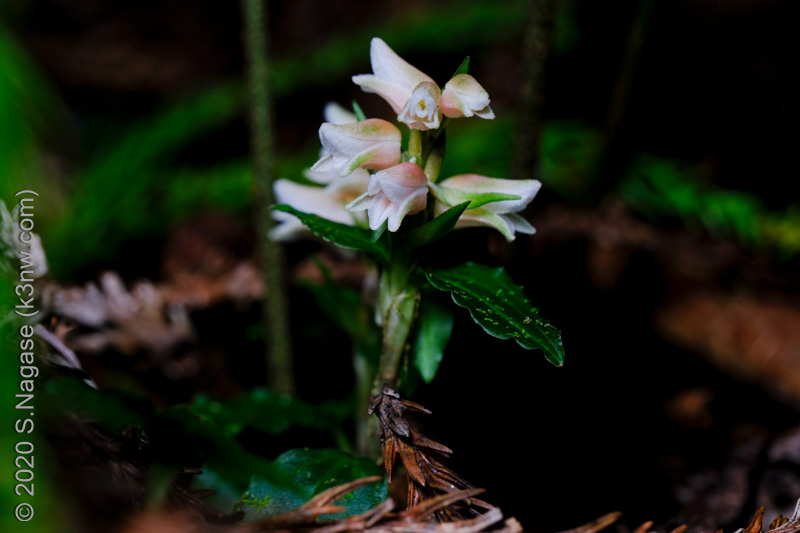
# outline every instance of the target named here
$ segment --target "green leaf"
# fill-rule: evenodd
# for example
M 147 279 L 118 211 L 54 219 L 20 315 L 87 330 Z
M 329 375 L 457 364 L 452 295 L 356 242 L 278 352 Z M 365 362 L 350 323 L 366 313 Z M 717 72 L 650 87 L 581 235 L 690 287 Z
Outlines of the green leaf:
M 354 99 L 352 102 L 352 107 L 358 121 L 362 121 L 366 120 L 366 116 L 365 114 L 359 105 Z
M 251 521 L 292 511 L 300 507 L 314 496 L 328 489 L 363 477 L 383 474 L 382 469 L 369 459 L 354 457 L 341 451 L 328 449 L 320 450 L 297 449 L 286 452 L 278 457 L 274 463 L 280 475 L 275 477 L 274 472 L 267 476 L 254 475 L 248 489 L 242 496 L 235 509 L 244 511 L 246 521 Z M 323 518 L 335 518 L 355 515 L 368 511 L 388 497 L 388 486 L 384 480 L 360 488 L 344 496 L 334 504 L 347 508 L 343 514 L 327 515 Z
M 442 359 L 445 348 L 450 338 L 453 327 L 453 316 L 450 310 L 430 298 L 423 298 L 420 304 L 419 315 L 419 327 L 414 345 L 414 364 L 424 381 L 429 384 L 434 379 Z
M 522 288 L 514 283 L 502 267 L 493 268 L 469 262 L 454 268 L 425 273 L 429 282 L 437 289 L 450 292 L 455 303 L 469 310 L 472 317 L 490 335 L 503 339 L 514 339 L 524 348 L 529 349 L 540 348 L 549 362 L 560 367 L 565 360 L 560 331 L 539 315 L 537 308 L 532 307 L 529 300 L 524 297 Z
M 380 351 L 380 329 L 375 324 L 373 311 L 364 301 L 361 294 L 353 289 L 329 282 L 323 285 L 319 285 L 309 282 L 303 282 L 302 286 L 311 292 L 318 306 L 323 312 L 338 328 L 344 332 L 366 353 L 372 354 Z
M 454 73 L 453 76 L 454 77 L 461 74 L 467 74 L 468 72 L 469 65 L 470 61 L 470 56 L 467 56 L 462 62 Z
M 388 228 L 388 221 L 385 221 L 378 229 L 373 231 L 371 238 L 371 242 L 374 243 L 378 242 Z
M 434 219 L 424 225 L 409 232 L 406 238 L 406 242 L 413 247 L 421 247 L 432 243 L 451 231 L 454 227 L 462 213 L 467 209 L 469 202 L 464 202 L 449 209 Z
M 227 400 L 217 400 L 204 395 L 198 395 L 187 407 L 192 414 L 204 420 L 212 422 L 220 431 L 230 435 L 237 435 L 246 428 L 252 428 L 275 436 L 297 426 L 324 431 L 333 431 L 352 414 L 352 406 L 350 402 L 335 402 L 331 401 L 317 405 L 312 405 L 297 399 L 262 388 L 257 388 L 247 393 Z
M 287 205 L 275 205 L 272 209 L 292 214 L 296 216 L 313 232 L 324 239 L 346 248 L 350 248 L 367 252 L 380 262 L 387 264 L 389 257 L 389 251 L 385 240 L 373 241 L 373 232 L 369 230 L 334 222 L 318 216 L 299 211 Z

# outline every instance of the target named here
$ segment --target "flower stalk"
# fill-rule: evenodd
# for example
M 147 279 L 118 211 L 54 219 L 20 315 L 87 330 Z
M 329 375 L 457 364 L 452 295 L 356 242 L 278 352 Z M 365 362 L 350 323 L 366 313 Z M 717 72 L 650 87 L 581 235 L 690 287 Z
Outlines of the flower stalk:
M 404 260 L 403 256 L 394 261 L 381 273 L 380 288 L 380 306 L 379 310 L 383 325 L 382 350 L 378 377 L 379 381 L 394 385 L 397 381 L 399 366 L 408 347 L 408 340 L 417 311 L 420 297 L 419 288 L 414 286 L 410 282 L 411 267 Z
M 245 49 L 248 67 L 248 85 L 250 100 L 251 149 L 253 154 L 253 167 L 256 185 L 256 194 L 259 207 L 258 212 L 259 245 L 264 281 L 267 288 L 263 305 L 263 320 L 266 336 L 267 384 L 275 392 L 294 394 L 295 386 L 292 353 L 288 316 L 288 297 L 286 293 L 284 257 L 282 246 L 269 237 L 276 223 L 268 216 L 269 206 L 274 203 L 273 186 L 274 181 L 270 98 L 269 89 L 269 66 L 267 48 L 266 0 L 242 0 L 242 8 L 245 30 Z

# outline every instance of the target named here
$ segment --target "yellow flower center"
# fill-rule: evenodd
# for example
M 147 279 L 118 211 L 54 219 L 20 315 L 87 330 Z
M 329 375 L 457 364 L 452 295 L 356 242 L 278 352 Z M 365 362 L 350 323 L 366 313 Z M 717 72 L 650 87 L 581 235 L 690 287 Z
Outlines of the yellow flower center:
M 419 102 L 419 106 L 422 111 L 425 111 L 425 104 L 424 100 L 420 100 Z

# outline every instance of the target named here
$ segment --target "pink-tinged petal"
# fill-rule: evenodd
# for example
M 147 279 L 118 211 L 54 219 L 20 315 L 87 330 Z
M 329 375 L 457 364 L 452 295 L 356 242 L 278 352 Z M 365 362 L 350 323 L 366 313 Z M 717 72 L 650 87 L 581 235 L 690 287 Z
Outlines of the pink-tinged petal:
M 324 117 L 326 122 L 339 125 L 340 124 L 346 124 L 358 122 L 356 115 L 337 103 L 335 102 L 328 102 L 324 109 Z
M 352 77 L 352 81 L 361 87 L 364 92 L 377 94 L 389 103 L 395 113 L 400 113 L 411 94 L 413 88 L 408 90 L 391 84 L 378 78 L 373 75 L 358 75 Z
M 467 74 L 461 74 L 454 77 L 445 85 L 440 104 L 442 113 L 450 118 L 470 117 L 474 115 L 487 119 L 491 119 L 495 117 L 493 112 L 489 106 L 490 100 L 488 93 L 473 77 Z
M 378 77 L 393 84 L 406 87 L 410 90 L 423 81 L 434 81 L 430 77 L 411 65 L 394 52 L 382 39 L 376 37 L 371 40 L 370 53 L 370 59 L 374 74 Z
M 370 229 L 377 230 L 387 219 L 389 231 L 394 232 L 398 230 L 403 218 L 407 215 L 417 213 L 425 209 L 427 201 L 427 178 L 421 168 L 414 163 L 406 162 L 376 173 L 371 176 L 367 192 L 346 206 L 346 210 L 353 211 L 368 210 Z
M 405 123 L 409 128 L 424 131 L 438 128 L 441 120 L 441 112 L 439 106 L 441 98 L 441 92 L 438 86 L 432 82 L 421 82 L 414 90 L 410 96 L 403 109 L 398 116 L 398 121 Z
M 378 94 L 390 103 L 395 113 L 400 113 L 415 87 L 425 81 L 432 82 L 433 80 L 398 56 L 384 41 L 377 37 L 372 39 L 370 49 L 370 58 L 373 71 L 373 75 L 359 75 L 352 78 L 354 83 L 361 86 L 364 91 Z
M 427 177 L 422 169 L 417 164 L 410 162 L 405 162 L 394 166 L 381 172 L 376 173 L 373 177 L 374 182 L 380 184 L 381 189 L 391 185 L 407 188 L 423 188 L 427 186 Z
M 415 214 L 424 210 L 427 204 L 427 189 L 418 189 L 411 192 L 408 196 L 405 201 L 400 204 L 395 212 L 390 215 L 388 219 L 388 230 L 395 233 L 399 228 L 402 221 L 405 216 Z
M 339 172 L 339 176 L 346 176 L 359 167 L 368 169 L 379 170 L 391 167 L 400 161 L 401 149 L 401 132 L 389 122 L 379 119 L 371 119 L 355 123 L 338 125 L 323 122 L 320 128 L 320 139 L 325 153 L 310 170 L 320 172 Z

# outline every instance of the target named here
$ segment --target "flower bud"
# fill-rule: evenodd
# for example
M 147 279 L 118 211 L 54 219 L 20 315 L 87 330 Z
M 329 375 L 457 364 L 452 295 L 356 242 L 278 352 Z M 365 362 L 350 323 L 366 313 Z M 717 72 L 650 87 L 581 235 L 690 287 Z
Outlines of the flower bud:
M 441 110 L 444 115 L 450 118 L 470 117 L 474 115 L 486 119 L 494 119 L 495 115 L 489 106 L 490 101 L 488 93 L 470 74 L 459 74 L 451 79 L 445 86 L 440 103 Z
M 401 132 L 389 122 L 379 119 L 371 119 L 355 123 L 337 125 L 323 122 L 319 133 L 324 152 L 321 158 L 310 169 L 319 172 L 337 171 L 343 178 L 359 167 L 367 169 L 380 170 L 396 165 L 400 161 L 401 153 Z

